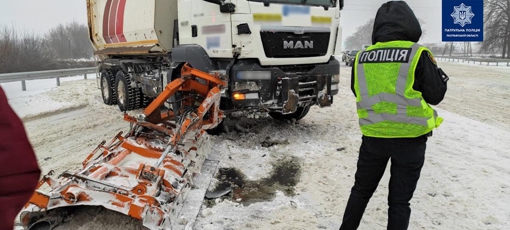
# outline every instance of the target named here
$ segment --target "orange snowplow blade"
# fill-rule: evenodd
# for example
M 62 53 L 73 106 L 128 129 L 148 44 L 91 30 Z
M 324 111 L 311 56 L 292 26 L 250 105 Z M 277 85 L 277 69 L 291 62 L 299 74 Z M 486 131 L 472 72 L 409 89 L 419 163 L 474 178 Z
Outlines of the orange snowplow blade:
M 180 78 L 169 83 L 161 94 L 138 116 L 124 115 L 124 119 L 130 123 L 131 128 L 124 136 L 121 131 L 109 142 L 104 141 L 93 150 L 82 163 L 83 168 L 76 172 L 64 172 L 56 180 L 48 176 L 43 177 L 36 191 L 20 215 L 23 227 L 28 228 L 44 217 L 47 213 L 60 208 L 76 206 L 101 206 L 142 221 L 144 226 L 151 229 L 171 229 L 191 187 L 195 176 L 200 173 L 200 169 L 207 156 L 208 137 L 204 129 L 213 128 L 221 122 L 223 115 L 219 108 L 220 92 L 225 83 L 218 77 L 194 69 L 184 64 Z M 187 99 L 181 101 L 180 112 L 162 109 L 164 102 L 177 92 Z M 52 188 L 48 193 L 39 190 L 45 184 Z M 181 115 L 175 117 L 176 112 Z

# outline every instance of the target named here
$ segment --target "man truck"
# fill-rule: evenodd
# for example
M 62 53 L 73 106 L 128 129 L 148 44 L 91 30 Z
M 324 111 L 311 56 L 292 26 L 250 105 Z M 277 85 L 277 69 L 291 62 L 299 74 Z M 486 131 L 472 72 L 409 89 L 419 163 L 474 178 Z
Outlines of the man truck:
M 227 82 L 227 86 L 221 93 L 221 109 L 225 111 L 253 110 L 266 111 L 275 119 L 302 119 L 313 105 L 329 106 L 338 92 L 339 76 L 339 63 L 334 57 L 336 47 L 340 47 L 341 31 L 339 24 L 340 12 L 343 7 L 343 0 L 157 0 L 138 1 L 118 0 L 87 0 L 89 36 L 99 61 L 97 66 L 99 85 L 104 103 L 111 105 L 117 104 L 122 112 L 144 107 L 160 94 L 168 83 L 180 77 L 181 69 L 186 63 L 198 70 L 219 75 Z M 177 94 L 167 102 L 169 109 L 183 98 Z

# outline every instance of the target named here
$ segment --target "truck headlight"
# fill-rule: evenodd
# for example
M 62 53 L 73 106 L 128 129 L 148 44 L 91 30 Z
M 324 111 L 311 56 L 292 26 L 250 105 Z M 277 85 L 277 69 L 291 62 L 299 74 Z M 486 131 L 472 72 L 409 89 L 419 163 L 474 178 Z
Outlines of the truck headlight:
M 238 71 L 236 77 L 239 80 L 270 80 L 271 78 L 271 72 L 269 71 Z
M 259 94 L 257 93 L 248 93 L 244 94 L 242 93 L 236 92 L 233 94 L 233 98 L 236 100 L 240 100 L 253 99 L 259 99 Z
M 340 75 L 338 74 L 336 74 L 332 76 L 331 83 L 334 84 L 338 84 L 340 81 Z

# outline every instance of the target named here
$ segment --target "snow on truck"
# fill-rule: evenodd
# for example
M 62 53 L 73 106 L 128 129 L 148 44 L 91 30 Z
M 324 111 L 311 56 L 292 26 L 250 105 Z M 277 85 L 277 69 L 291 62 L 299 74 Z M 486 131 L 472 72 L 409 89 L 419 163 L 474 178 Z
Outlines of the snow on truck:
M 122 112 L 142 108 L 161 93 L 166 84 L 177 78 L 184 63 L 207 73 L 221 73 L 229 84 L 222 92 L 221 109 L 225 111 L 244 110 L 267 111 L 274 119 L 302 119 L 312 105 L 329 106 L 333 101 L 333 96 L 338 93 L 339 75 L 339 63 L 333 56 L 341 38 L 341 29 L 339 25 L 340 11 L 343 6 L 343 0 L 177 0 L 130 1 L 124 0 L 87 0 L 90 39 L 100 61 L 98 65 L 99 83 L 104 103 L 111 105 L 117 104 Z M 178 94 L 169 101 L 179 101 Z

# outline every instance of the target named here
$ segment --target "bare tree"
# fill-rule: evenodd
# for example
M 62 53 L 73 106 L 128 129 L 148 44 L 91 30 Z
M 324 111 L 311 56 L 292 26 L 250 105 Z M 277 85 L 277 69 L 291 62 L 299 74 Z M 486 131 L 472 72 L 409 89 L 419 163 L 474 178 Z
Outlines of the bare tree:
M 70 59 L 89 58 L 93 56 L 93 49 L 89 40 L 88 29 L 87 25 L 80 24 L 76 22 L 72 22 L 65 25 L 61 24 L 54 28 L 50 30 L 46 36 L 46 40 L 47 40 L 52 50 L 57 58 L 62 60 L 66 59 Z
M 436 55 L 441 53 L 443 50 L 443 44 L 439 43 L 424 43 L 423 45 L 430 49 L 432 53 Z
M 87 26 L 73 22 L 66 25 L 60 25 L 54 28 L 44 37 L 35 35 L 34 33 L 20 32 L 14 27 L 10 28 L 5 26 L 0 25 L 0 73 L 20 72 L 67 68 L 73 68 L 89 66 L 93 66 L 93 62 L 79 62 L 67 59 L 89 58 L 93 56 L 93 50 L 88 38 Z
M 368 44 L 372 44 L 372 35 L 374 23 L 374 18 L 370 19 L 365 23 L 357 28 L 355 33 L 346 38 L 345 45 L 347 49 L 361 49 L 362 45 Z M 423 26 L 426 22 L 418 18 L 419 23 Z M 421 31 L 423 35 L 427 32 L 424 30 Z
M 484 16 L 485 26 L 485 37 L 481 47 L 481 51 L 490 52 L 501 52 L 503 58 L 510 58 L 510 0 L 484 0 L 485 18 Z
M 357 28 L 355 33 L 346 38 L 345 44 L 347 49 L 361 49 L 362 45 L 367 44 L 372 44 L 372 33 L 373 29 L 374 19 L 372 18 L 362 25 Z
M 48 48 L 44 40 L 32 33 L 24 32 L 20 33 L 14 28 L 9 28 L 3 25 L 0 29 L 0 72 L 3 73 L 15 72 L 32 71 L 43 69 L 52 62 L 52 57 L 48 51 Z

